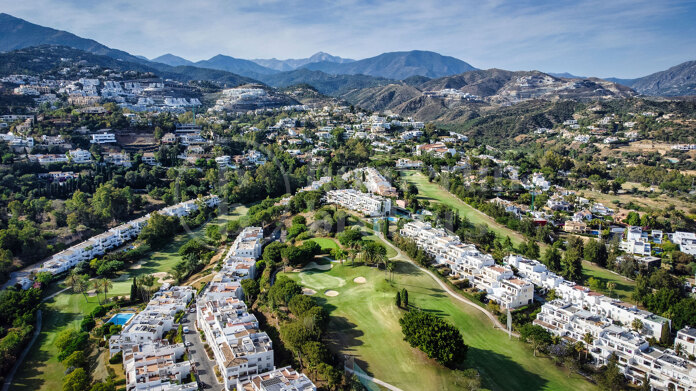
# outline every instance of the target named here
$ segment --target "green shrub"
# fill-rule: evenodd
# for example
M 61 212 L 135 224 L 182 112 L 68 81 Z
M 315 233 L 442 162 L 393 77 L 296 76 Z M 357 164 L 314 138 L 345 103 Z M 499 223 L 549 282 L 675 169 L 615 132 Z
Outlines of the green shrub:
M 123 357 L 122 352 L 119 351 L 119 352 L 114 355 L 110 358 L 109 359 L 109 363 L 112 364 L 118 364 L 122 362 L 123 361 Z

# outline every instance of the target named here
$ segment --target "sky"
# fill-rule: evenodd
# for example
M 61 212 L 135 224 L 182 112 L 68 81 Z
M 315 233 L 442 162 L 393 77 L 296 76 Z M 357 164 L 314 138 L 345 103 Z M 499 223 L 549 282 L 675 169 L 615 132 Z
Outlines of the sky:
M 491 0 L 450 0 L 439 1 L 417 0 L 380 1 L 366 0 L 303 1 L 299 0 L 210 0 L 190 1 L 168 0 L 23 0 L 0 0 L 0 11 L 41 25 L 71 32 L 82 37 L 94 39 L 108 46 L 151 58 L 170 53 L 195 61 L 222 54 L 240 58 L 304 58 L 321 51 L 347 58 L 361 59 L 392 51 L 428 50 L 455 57 L 481 69 L 536 70 L 547 72 L 567 72 L 581 76 L 634 78 L 663 70 L 685 61 L 696 59 L 696 0 Z

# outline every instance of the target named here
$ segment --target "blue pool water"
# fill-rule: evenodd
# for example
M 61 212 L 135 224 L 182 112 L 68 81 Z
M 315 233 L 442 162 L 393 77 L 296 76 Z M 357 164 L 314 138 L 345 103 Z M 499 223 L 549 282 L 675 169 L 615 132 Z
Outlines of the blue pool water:
M 115 315 L 108 321 L 116 325 L 124 326 L 134 315 L 133 313 L 119 313 Z

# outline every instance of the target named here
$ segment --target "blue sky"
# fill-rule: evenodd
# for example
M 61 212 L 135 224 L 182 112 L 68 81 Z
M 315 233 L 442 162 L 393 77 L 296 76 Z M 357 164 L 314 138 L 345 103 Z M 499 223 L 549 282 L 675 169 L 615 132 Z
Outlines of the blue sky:
M 47 0 L 0 0 L 0 10 L 35 23 L 72 32 L 83 37 L 94 39 L 108 46 L 152 58 L 168 52 L 196 61 L 221 53 L 240 58 L 303 58 L 319 51 L 356 59 L 374 56 L 383 52 L 418 49 L 434 51 L 459 58 L 478 68 L 499 68 L 513 70 L 537 69 L 548 72 L 569 72 L 577 75 L 605 77 L 639 77 L 696 58 L 696 1 L 664 0 L 574 0 L 538 1 L 530 0 L 456 1 L 401 0 L 397 1 L 339 0 L 332 1 L 268 0 L 247 1 L 231 0 L 180 1 L 176 0 L 113 0 L 109 1 Z

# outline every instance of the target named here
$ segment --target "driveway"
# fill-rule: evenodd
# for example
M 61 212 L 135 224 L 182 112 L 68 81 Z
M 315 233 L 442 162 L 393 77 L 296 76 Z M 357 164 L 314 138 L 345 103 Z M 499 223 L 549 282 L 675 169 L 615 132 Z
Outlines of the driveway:
M 188 347 L 189 359 L 194 365 L 197 371 L 197 380 L 206 384 L 205 390 L 210 390 L 217 391 L 224 390 L 224 386 L 217 381 L 214 370 L 215 362 L 209 359 L 206 353 L 198 332 L 195 327 L 196 313 L 187 313 L 186 317 L 187 321 L 183 325 L 190 328 L 189 333 L 183 335 L 184 342 L 191 342 L 192 346 Z

